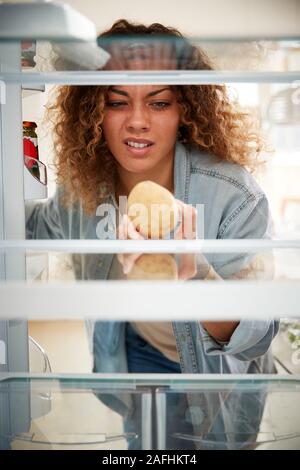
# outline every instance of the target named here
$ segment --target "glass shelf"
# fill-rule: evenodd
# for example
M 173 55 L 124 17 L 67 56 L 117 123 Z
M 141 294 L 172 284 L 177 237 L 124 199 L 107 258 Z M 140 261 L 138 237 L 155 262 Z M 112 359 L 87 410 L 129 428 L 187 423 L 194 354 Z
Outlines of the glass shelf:
M 50 374 L 45 382 L 45 376 L 34 379 L 34 374 L 29 374 L 28 379 L 16 378 L 8 378 L 0 379 L 0 405 L 1 409 L 7 403 L 10 408 L 19 409 L 21 416 L 6 419 L 2 416 L 0 436 L 1 448 L 24 449 L 106 449 L 121 448 L 125 449 L 138 439 L 141 448 L 151 449 L 151 389 L 145 386 L 137 387 L 134 383 L 118 381 L 103 380 L 91 381 L 86 378 L 83 382 L 78 376 L 68 377 L 62 380 Z M 119 408 L 123 410 L 128 414 L 132 413 L 134 407 L 138 409 L 140 418 L 135 423 L 130 430 L 125 429 L 120 415 L 108 405 L 120 403 Z M 47 396 L 50 406 L 36 417 L 32 415 L 32 399 L 31 406 L 26 405 L 26 398 Z M 22 414 L 31 416 L 29 420 L 22 419 Z
M 24 200 L 41 199 L 46 199 L 48 194 L 47 189 L 47 169 L 45 165 L 40 161 L 34 158 L 25 156 L 24 159 Z M 36 168 L 38 168 L 38 173 L 35 174 Z
M 156 374 L 125 374 L 61 375 L 1 374 L 0 379 L 0 404 L 19 409 L 20 416 L 29 414 L 30 418 L 21 430 L 12 415 L 5 422 L 3 414 L 0 430 L 1 448 L 22 449 L 200 449 L 278 449 L 283 448 L 298 449 L 300 440 L 300 422 L 299 407 L 300 377 L 268 376 L 227 376 Z M 33 419 L 24 399 L 35 393 L 41 395 L 46 391 L 51 393 L 51 409 L 43 416 Z
M 196 384 L 186 388 L 181 385 L 171 387 L 167 389 L 159 388 L 157 392 L 157 413 L 159 449 L 166 449 L 175 448 L 205 450 L 227 450 L 298 449 L 300 444 L 300 414 L 293 412 L 299 399 L 299 387 L 278 389 L 275 384 L 270 384 L 254 381 L 251 385 L 237 381 L 237 384 L 227 384 L 217 387 L 206 384 L 201 388 Z
M 60 72 L 62 71 L 28 73 L 24 74 L 20 73 L 1 73 L 0 80 L 7 83 L 23 83 L 69 85 L 134 85 L 139 84 L 143 85 L 150 84 L 188 85 L 199 84 L 240 83 L 288 83 L 299 82 L 300 78 L 300 72 L 296 71 L 290 72 L 256 72 L 196 71 L 167 71 L 118 71 L 112 72 L 100 71 L 72 71 Z
M 148 37 L 129 37 L 125 40 L 117 37 L 109 42 L 98 39 L 99 46 L 95 43 L 53 41 L 37 41 L 34 59 L 35 66 L 23 68 L 23 70 L 1 70 L 0 79 L 7 83 L 40 84 L 50 83 L 57 84 L 83 85 L 142 84 L 206 84 L 229 83 L 283 83 L 298 82 L 300 77 L 300 34 L 299 38 L 285 41 L 267 40 L 229 41 L 225 40 L 204 40 L 200 38 L 190 38 L 188 43 L 179 38 L 168 40 L 159 37 L 150 42 Z M 1 48 L 5 51 L 5 42 Z

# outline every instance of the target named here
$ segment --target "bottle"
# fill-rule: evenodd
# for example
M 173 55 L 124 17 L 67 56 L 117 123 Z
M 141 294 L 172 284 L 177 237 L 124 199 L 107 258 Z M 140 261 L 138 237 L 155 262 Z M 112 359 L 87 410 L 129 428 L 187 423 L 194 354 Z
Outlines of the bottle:
M 36 134 L 35 130 L 37 127 L 37 123 L 28 121 L 23 121 L 23 145 L 24 159 L 25 165 L 32 174 L 38 179 L 40 179 L 39 163 L 38 162 L 39 159 L 38 150 L 37 134 Z
M 21 40 L 21 66 L 26 69 L 35 67 L 36 64 L 34 58 L 36 54 L 36 41 L 27 40 L 23 40 L 22 42 Z

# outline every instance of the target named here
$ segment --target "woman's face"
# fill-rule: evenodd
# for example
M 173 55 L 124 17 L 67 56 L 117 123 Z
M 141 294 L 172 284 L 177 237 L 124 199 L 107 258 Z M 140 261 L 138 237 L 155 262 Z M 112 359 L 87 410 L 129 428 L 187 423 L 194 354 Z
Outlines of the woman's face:
M 127 171 L 135 173 L 143 173 L 161 168 L 160 164 L 169 159 L 173 159 L 176 139 L 180 118 L 180 106 L 177 100 L 176 92 L 168 85 L 146 85 L 124 86 L 116 85 L 109 88 L 104 115 L 103 128 L 104 136 L 110 151 L 120 166 Z

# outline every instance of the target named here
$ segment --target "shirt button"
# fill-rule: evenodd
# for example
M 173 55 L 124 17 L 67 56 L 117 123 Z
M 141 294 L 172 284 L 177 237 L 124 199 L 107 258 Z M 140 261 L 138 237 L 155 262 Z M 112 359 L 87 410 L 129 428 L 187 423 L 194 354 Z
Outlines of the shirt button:
M 103 263 L 104 262 L 100 261 L 98 263 L 98 267 L 102 267 Z
M 181 339 L 183 342 L 186 341 L 186 335 L 185 334 L 181 334 Z
M 115 225 L 109 224 L 108 227 L 109 231 L 113 231 L 115 227 L 113 226 Z

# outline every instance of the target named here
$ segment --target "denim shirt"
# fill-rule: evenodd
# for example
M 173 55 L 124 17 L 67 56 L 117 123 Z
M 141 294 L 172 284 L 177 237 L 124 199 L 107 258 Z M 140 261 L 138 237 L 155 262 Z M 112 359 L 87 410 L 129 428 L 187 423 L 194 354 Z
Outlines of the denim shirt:
M 223 161 L 219 162 L 211 155 L 177 142 L 175 151 L 174 170 L 175 197 L 188 204 L 202 204 L 204 208 L 204 239 L 251 239 L 272 238 L 272 223 L 268 202 L 264 193 L 250 173 L 240 165 Z M 172 322 L 182 373 L 240 373 L 273 372 L 272 363 L 267 352 L 278 329 L 278 323 L 269 317 L 259 320 L 241 320 L 231 337 L 229 343 L 220 343 L 214 340 L 202 326 L 200 322 L 184 322 L 185 311 L 182 311 L 182 322 L 176 321 Z M 31 203 L 26 206 L 27 237 L 41 239 L 49 238 L 72 239 L 116 238 L 116 222 L 113 213 L 108 212 L 105 225 L 100 223 L 101 215 L 88 216 L 78 202 L 67 209 L 60 202 L 61 190 L 57 189 L 55 196 L 43 203 Z M 94 359 L 94 371 L 105 373 L 128 372 L 125 344 L 125 322 L 102 322 L 100 311 L 98 322 L 86 321 L 91 349 Z M 74 268 L 77 279 L 107 279 L 113 258 L 112 254 L 74 255 Z M 205 256 L 221 277 L 228 278 L 239 271 L 249 263 L 251 255 L 209 255 Z M 110 197 L 110 203 L 114 203 L 114 198 Z M 83 307 L 82 317 L 86 316 Z

